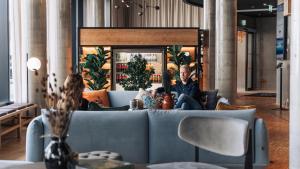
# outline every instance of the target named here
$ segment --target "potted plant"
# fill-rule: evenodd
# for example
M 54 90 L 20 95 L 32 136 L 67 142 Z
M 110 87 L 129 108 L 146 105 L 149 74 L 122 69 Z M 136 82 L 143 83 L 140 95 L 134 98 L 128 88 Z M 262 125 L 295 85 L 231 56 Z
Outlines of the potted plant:
M 178 45 L 174 45 L 172 46 L 168 46 L 167 49 L 167 53 L 169 53 L 171 57 L 170 56 L 170 61 L 175 62 L 173 63 L 177 66 L 177 70 L 175 70 L 175 78 L 176 80 L 180 80 L 179 70 L 181 65 L 189 65 L 191 63 L 192 59 L 190 55 L 186 55 L 186 53 L 182 51 L 181 52 L 182 46 Z
M 120 85 L 126 90 L 132 90 L 136 91 L 140 89 L 140 88 L 144 89 L 148 88 L 152 86 L 152 83 L 150 79 L 151 75 L 155 74 L 154 73 L 154 69 L 151 67 L 150 69 L 146 69 L 147 61 L 140 55 L 135 55 L 131 60 L 131 61 L 127 63 L 128 65 L 128 67 L 124 72 L 127 77 L 127 78 L 121 80 Z
M 104 48 L 100 46 L 96 48 L 97 54 L 88 54 L 83 58 L 83 62 L 81 63 L 80 64 L 81 71 L 83 72 L 84 80 L 88 82 L 87 83 L 88 87 L 92 90 L 99 90 L 105 88 L 105 86 L 108 82 L 106 78 L 108 71 L 109 70 L 103 69 L 104 64 L 106 64 L 108 59 L 110 59 L 108 55 L 108 54 L 110 51 L 104 49 Z

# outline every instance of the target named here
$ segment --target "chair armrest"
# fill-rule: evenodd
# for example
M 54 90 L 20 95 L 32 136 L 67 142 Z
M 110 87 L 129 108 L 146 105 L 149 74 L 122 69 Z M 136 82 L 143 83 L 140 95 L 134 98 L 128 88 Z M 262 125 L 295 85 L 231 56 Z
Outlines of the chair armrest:
M 269 157 L 268 138 L 268 134 L 266 126 L 264 121 L 260 118 L 255 120 L 255 134 L 254 139 L 255 143 L 254 152 L 255 153 L 254 164 L 257 166 L 267 166 L 269 163 Z
M 43 161 L 44 153 L 44 138 L 42 137 L 40 137 L 44 135 L 44 127 L 41 116 L 39 116 L 32 120 L 28 126 L 26 136 L 26 161 L 36 162 L 41 161 Z

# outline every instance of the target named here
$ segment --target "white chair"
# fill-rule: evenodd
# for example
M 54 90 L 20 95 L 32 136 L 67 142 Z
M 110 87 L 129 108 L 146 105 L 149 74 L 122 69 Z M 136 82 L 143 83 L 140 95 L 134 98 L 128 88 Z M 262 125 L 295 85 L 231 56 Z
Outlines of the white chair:
M 242 156 L 247 153 L 248 145 L 248 134 L 249 136 L 248 122 L 244 120 L 230 118 L 202 117 L 191 116 L 183 119 L 180 123 L 178 129 L 178 134 L 181 139 L 199 148 L 223 155 L 232 156 Z M 173 163 L 156 164 L 148 166 L 151 169 L 215 169 L 226 169 L 219 166 L 197 162 L 175 162 Z M 198 152 L 196 149 L 196 155 Z

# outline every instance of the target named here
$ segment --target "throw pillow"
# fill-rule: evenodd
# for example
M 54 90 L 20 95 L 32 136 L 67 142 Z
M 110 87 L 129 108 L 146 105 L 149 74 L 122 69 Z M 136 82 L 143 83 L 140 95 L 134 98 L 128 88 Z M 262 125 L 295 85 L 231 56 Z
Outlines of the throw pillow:
M 155 99 L 156 98 L 151 97 L 153 96 L 148 95 L 144 95 L 142 98 L 144 103 L 144 108 L 152 109 L 156 109 L 157 107 L 157 103 Z
M 217 99 L 218 90 L 208 90 L 210 91 L 206 91 L 207 98 L 207 102 L 206 107 L 208 110 L 214 110 L 217 104 L 218 98 Z
M 110 107 L 110 104 L 107 92 L 104 88 L 103 90 L 98 90 L 86 92 L 83 92 L 83 96 L 82 97 L 86 99 L 90 102 L 95 102 L 99 104 L 104 107 Z
M 140 88 L 137 95 L 136 95 L 135 99 L 139 100 L 143 100 L 143 98 L 142 97 L 146 95 L 149 95 L 149 93 L 143 89 L 141 88 Z

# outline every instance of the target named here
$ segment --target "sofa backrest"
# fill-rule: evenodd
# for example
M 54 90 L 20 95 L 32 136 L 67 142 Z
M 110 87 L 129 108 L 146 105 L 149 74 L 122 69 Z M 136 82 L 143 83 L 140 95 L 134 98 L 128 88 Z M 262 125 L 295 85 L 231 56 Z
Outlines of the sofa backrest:
M 108 94 L 110 102 L 111 107 L 119 107 L 127 105 L 129 105 L 130 100 L 134 99 L 138 93 L 138 91 L 109 91 Z
M 122 154 L 123 160 L 138 163 L 148 163 L 148 116 L 146 111 L 75 111 L 72 117 L 72 120 L 70 125 L 69 136 L 67 140 L 73 151 L 78 152 L 85 152 L 101 150 L 116 152 Z M 49 133 L 49 126 L 46 118 L 43 115 L 44 131 L 46 135 Z M 50 140 L 49 138 L 45 138 L 44 143 L 44 148 L 47 146 Z
M 251 109 L 249 110 L 228 111 L 190 110 L 176 110 L 168 111 L 158 110 L 148 111 L 149 121 L 149 163 L 153 164 L 157 163 L 161 163 L 179 161 L 195 161 L 195 147 L 181 140 L 178 136 L 178 127 L 179 123 L 184 117 L 191 116 L 221 117 L 226 117 L 237 118 L 245 120 L 249 122 L 251 128 L 253 128 L 255 109 Z M 232 157 L 224 156 L 213 153 L 200 149 L 199 154 L 199 161 L 204 162 L 218 164 L 244 164 L 244 157 Z
M 120 153 L 125 161 L 136 163 L 157 163 L 183 161 L 195 161 L 195 148 L 191 145 L 178 138 L 178 124 L 184 117 L 189 116 L 227 117 L 243 119 L 249 122 L 251 130 L 253 129 L 255 109 L 247 109 L 249 110 L 220 111 L 198 110 L 174 110 L 170 111 L 158 110 L 126 111 L 78 111 L 74 112 L 71 123 L 67 141 L 75 152 L 84 152 L 100 150 L 106 150 Z M 41 161 L 43 156 L 43 151 L 50 141 L 48 137 L 40 139 L 40 136 L 49 134 L 49 125 L 45 116 L 41 116 L 33 120 L 28 127 L 26 145 L 26 159 L 30 161 Z M 244 161 L 244 157 L 231 157 L 219 155 L 200 149 L 199 154 L 199 161 L 210 163 L 224 165 L 243 165 Z

